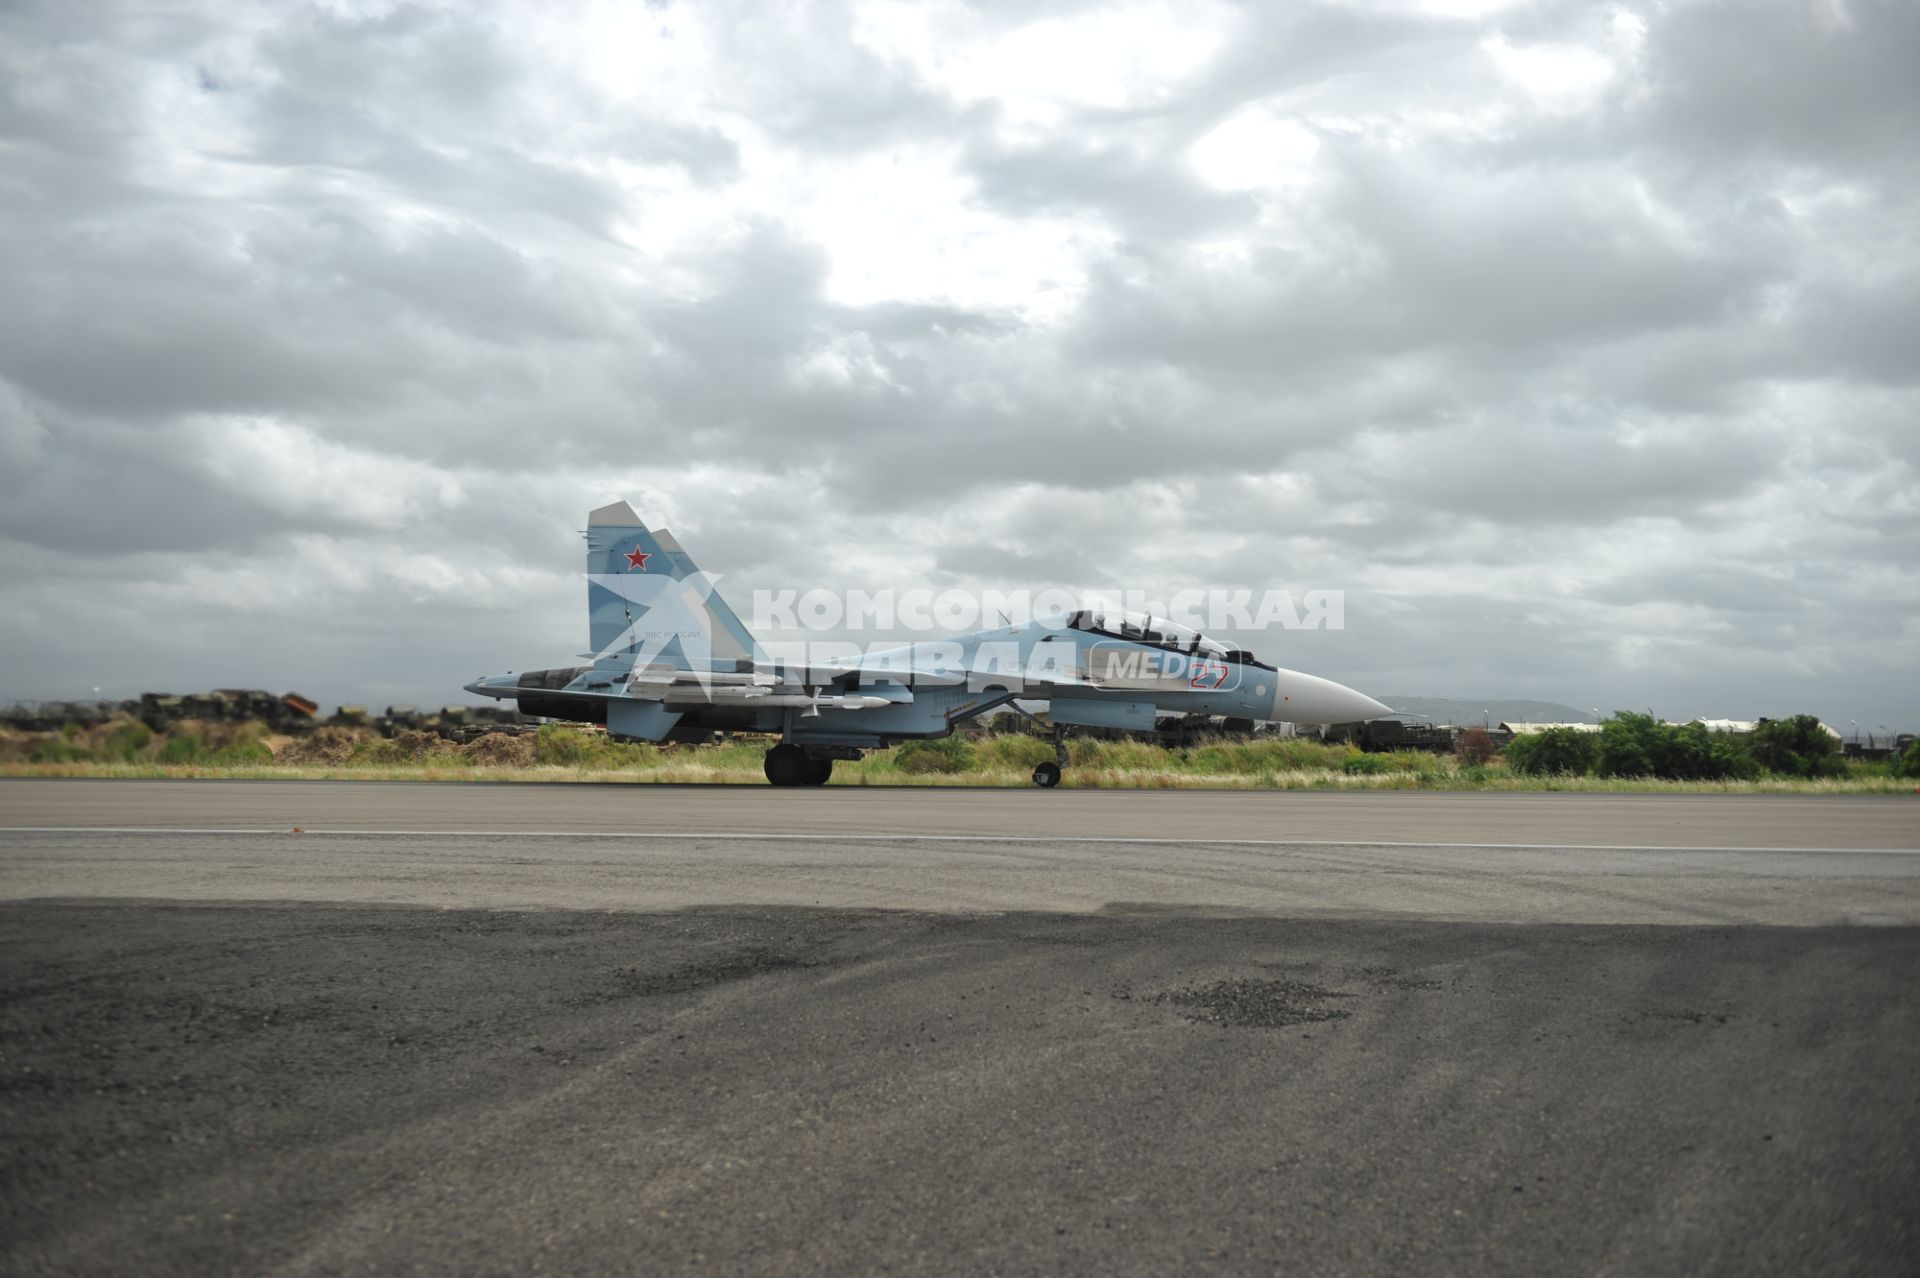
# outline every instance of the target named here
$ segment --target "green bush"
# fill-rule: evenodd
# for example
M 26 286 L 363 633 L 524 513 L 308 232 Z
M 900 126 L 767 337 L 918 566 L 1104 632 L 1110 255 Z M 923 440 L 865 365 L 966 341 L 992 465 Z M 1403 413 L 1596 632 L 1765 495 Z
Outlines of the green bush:
M 154 734 L 146 724 L 134 719 L 122 719 L 111 722 L 99 736 L 93 753 L 96 758 L 108 761 L 132 761 L 151 741 Z
M 1130 739 L 1070 738 L 1067 743 L 1071 767 L 1120 771 L 1165 771 L 1174 765 L 1172 753 L 1155 743 Z
M 1751 737 L 1751 757 L 1763 768 L 1782 775 L 1806 778 L 1838 776 L 1845 770 L 1838 741 L 1823 727 L 1815 716 L 1800 714 L 1787 719 L 1770 720 L 1761 724 Z
M 1414 773 L 1425 777 L 1438 776 L 1444 769 L 1439 755 L 1424 750 L 1411 749 L 1387 752 L 1378 756 L 1388 762 L 1390 771 Z
M 1920 739 L 1912 743 L 1900 754 L 1889 761 L 1889 774 L 1898 777 L 1920 779 Z
M 1711 733 L 1702 724 L 1696 722 L 1683 725 L 1660 724 L 1649 740 L 1655 776 L 1672 780 L 1710 780 L 1747 779 L 1759 774 L 1759 767 L 1753 760 L 1744 739 L 1725 733 Z
M 197 736 L 186 734 L 170 736 L 161 747 L 156 757 L 161 764 L 190 764 L 200 761 L 205 752 L 204 744 Z
M 900 772 L 914 775 L 963 773 L 972 769 L 975 761 L 975 752 L 971 744 L 962 736 L 955 734 L 939 739 L 908 741 L 894 749 L 893 755 L 895 766 Z
M 35 763 L 63 763 L 81 761 L 83 755 L 62 736 L 54 735 L 34 740 L 27 750 L 28 761 Z
M 586 732 L 572 727 L 549 723 L 541 726 L 537 731 L 534 748 L 535 762 L 545 765 L 578 766 L 588 761 L 590 746 Z
M 1348 775 L 1375 775 L 1387 773 L 1395 770 L 1390 760 L 1381 755 L 1352 751 L 1342 761 L 1341 770 Z
M 1761 767 L 1744 739 L 1729 734 L 1709 732 L 1702 723 L 1668 724 L 1642 714 L 1619 712 L 1605 721 L 1594 753 L 1593 770 L 1605 777 L 1652 777 L 1669 780 L 1713 780 L 1750 779 L 1759 775 Z
M 659 761 L 661 748 L 651 743 L 615 740 L 604 732 L 551 723 L 540 726 L 534 741 L 534 762 L 544 765 L 609 770 L 643 767 Z
M 593 754 L 594 764 L 610 769 L 637 768 L 650 766 L 658 762 L 662 755 L 661 746 L 652 743 L 639 741 L 619 741 L 603 737 L 598 739 L 599 747 Z
M 265 724 L 256 721 L 242 725 L 227 743 L 216 748 L 205 748 L 202 761 L 209 764 L 223 766 L 238 766 L 273 763 L 273 755 L 264 742 L 267 731 Z
M 1310 771 L 1315 770 L 1331 770 L 1341 765 L 1347 752 L 1347 747 L 1306 737 L 1292 737 L 1261 740 L 1251 743 L 1250 747 L 1265 765 L 1277 771 L 1286 770 Z
M 990 769 L 1007 769 L 1017 771 L 1029 771 L 1043 762 L 1053 761 L 1055 749 L 1051 743 L 1031 735 L 1010 733 L 987 738 L 978 744 L 976 753 L 983 766 Z
M 1306 738 L 1262 738 L 1238 742 L 1229 742 L 1197 747 L 1185 753 L 1194 771 L 1218 774 L 1262 775 L 1302 771 L 1331 771 L 1341 769 L 1350 751 L 1348 747 L 1328 744 Z
M 1653 775 L 1653 761 L 1648 741 L 1658 726 L 1652 716 L 1625 712 L 1618 712 L 1604 721 L 1595 749 L 1594 769 L 1600 776 L 1617 777 L 1636 777 Z
M 243 735 L 226 745 L 206 753 L 203 761 L 209 764 L 225 766 L 264 764 L 273 762 L 272 752 L 260 739 Z
M 1506 746 L 1504 754 L 1509 767 L 1515 772 L 1527 775 L 1583 775 L 1592 771 L 1595 763 L 1596 745 L 1595 735 L 1570 728 L 1551 728 L 1540 732 L 1517 736 Z
M 1716 775 L 1723 778 L 1749 780 L 1758 778 L 1763 772 L 1761 765 L 1753 758 L 1750 747 L 1745 738 L 1728 733 L 1710 733 L 1712 757 L 1717 771 Z
M 1206 744 L 1174 751 L 1171 755 L 1181 770 L 1204 775 L 1226 775 L 1262 772 L 1262 760 L 1250 743 L 1211 742 Z

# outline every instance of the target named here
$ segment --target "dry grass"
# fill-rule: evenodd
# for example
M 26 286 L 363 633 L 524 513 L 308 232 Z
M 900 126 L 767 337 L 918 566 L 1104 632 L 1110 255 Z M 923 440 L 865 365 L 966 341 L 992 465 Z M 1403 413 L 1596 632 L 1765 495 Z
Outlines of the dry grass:
M 327 727 L 300 738 L 268 735 L 260 725 L 182 724 L 157 735 L 130 720 L 48 734 L 0 733 L 0 776 L 559 782 L 597 784 L 763 784 L 764 739 L 738 739 L 711 746 L 669 748 L 611 740 L 603 733 L 550 724 L 535 734 L 489 734 L 462 746 L 419 731 L 384 739 L 368 729 Z M 1613 793 L 1824 794 L 1910 793 L 1916 783 L 1891 776 L 1884 765 L 1851 765 L 1843 778 L 1813 781 L 1776 777 L 1753 781 L 1677 782 L 1574 776 L 1526 776 L 1509 771 L 1499 758 L 1483 765 L 1460 757 L 1411 752 L 1371 755 L 1306 739 L 1259 738 L 1171 748 L 1140 741 L 1072 740 L 1063 785 L 1074 788 L 1348 790 L 1430 790 Z M 832 784 L 846 786 L 1026 787 L 1036 763 L 1052 758 L 1052 745 L 1028 736 L 1001 736 L 910 744 L 836 764 Z
M 1788 778 L 1727 782 L 1675 782 L 1589 777 L 1524 777 L 1495 766 L 1474 777 L 1453 769 L 1361 773 L 1300 769 L 1253 772 L 1198 772 L 1163 768 L 1068 767 L 1062 783 L 1065 788 L 1289 790 L 1395 790 L 1762 795 L 1767 794 L 1920 794 L 1913 782 L 1879 775 L 1803 781 Z M 374 764 L 280 763 L 241 765 L 64 762 L 50 763 L 0 762 L 0 776 L 177 779 L 250 779 L 618 784 L 766 784 L 757 762 L 750 767 L 733 760 L 708 762 L 691 752 L 663 752 L 658 764 L 626 768 L 560 764 L 494 765 L 452 759 L 442 762 Z M 957 773 L 905 773 L 890 767 L 881 753 L 855 763 L 837 763 L 831 785 L 903 787 L 1028 787 L 1030 770 L 990 766 Z

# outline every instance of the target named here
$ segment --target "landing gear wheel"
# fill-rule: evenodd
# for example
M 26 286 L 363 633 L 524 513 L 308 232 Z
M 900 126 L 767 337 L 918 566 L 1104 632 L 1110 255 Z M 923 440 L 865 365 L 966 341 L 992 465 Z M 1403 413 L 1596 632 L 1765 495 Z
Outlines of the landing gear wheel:
M 801 747 L 783 742 L 771 748 L 765 756 L 763 767 L 768 781 L 775 786 L 795 786 L 803 783 L 808 761 Z
M 829 781 L 833 766 L 833 760 L 829 758 L 807 759 L 800 783 L 810 786 L 823 786 Z
M 1043 788 L 1053 788 L 1059 784 L 1062 774 L 1060 766 L 1052 762 L 1043 762 L 1036 767 L 1032 775 L 1032 779 L 1035 784 Z

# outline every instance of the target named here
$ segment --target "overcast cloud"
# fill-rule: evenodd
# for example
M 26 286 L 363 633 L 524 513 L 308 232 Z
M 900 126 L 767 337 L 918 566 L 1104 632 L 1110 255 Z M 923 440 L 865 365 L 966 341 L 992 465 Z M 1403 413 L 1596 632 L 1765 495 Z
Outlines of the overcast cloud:
M 254 684 L 334 701 L 446 703 L 477 673 L 568 661 L 586 642 L 580 540 L 585 510 L 621 496 L 673 530 L 730 595 L 788 585 L 1345 589 L 1345 631 L 1248 636 L 1264 656 L 1384 695 L 1505 696 L 1733 717 L 1811 709 L 1838 723 L 1920 725 L 1920 10 L 1911 0 L 1655 3 L 995 4 L 2 3 L 0 25 L 0 696 L 55 697 Z

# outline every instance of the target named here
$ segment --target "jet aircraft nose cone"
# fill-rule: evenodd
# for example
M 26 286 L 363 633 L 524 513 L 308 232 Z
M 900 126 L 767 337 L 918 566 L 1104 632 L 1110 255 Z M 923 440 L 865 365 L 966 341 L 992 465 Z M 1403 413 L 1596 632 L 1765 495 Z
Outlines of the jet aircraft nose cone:
M 1313 724 L 1347 723 L 1375 718 L 1393 713 L 1390 707 L 1353 689 L 1329 680 L 1298 672 L 1283 669 L 1277 671 L 1270 719 L 1274 721 Z

